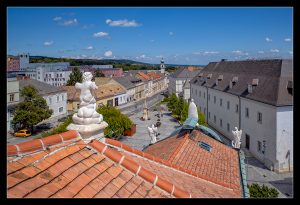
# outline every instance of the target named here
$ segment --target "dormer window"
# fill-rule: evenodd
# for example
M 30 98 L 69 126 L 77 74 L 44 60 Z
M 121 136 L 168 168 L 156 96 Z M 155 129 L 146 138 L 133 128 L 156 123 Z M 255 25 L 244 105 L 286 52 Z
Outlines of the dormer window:
M 219 75 L 218 78 L 219 81 L 223 80 L 223 75 Z
M 253 79 L 252 82 L 252 86 L 257 86 L 259 81 L 259 79 Z
M 200 77 L 204 76 L 203 75 L 203 73 L 201 73 L 197 76 Z
M 233 84 L 237 83 L 238 81 L 238 77 L 236 76 L 234 76 L 232 80 Z
M 253 88 L 251 84 L 248 84 L 248 93 L 252 93 L 253 92 Z
M 212 76 L 212 74 L 208 74 L 207 77 L 209 80 Z

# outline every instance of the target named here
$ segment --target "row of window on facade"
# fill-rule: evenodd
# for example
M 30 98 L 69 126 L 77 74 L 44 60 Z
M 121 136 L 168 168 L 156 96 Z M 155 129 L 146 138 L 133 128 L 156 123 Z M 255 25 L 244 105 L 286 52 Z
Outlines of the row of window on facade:
M 257 114 L 257 122 L 262 123 L 262 114 L 263 113 L 259 112 Z M 246 107 L 245 110 L 245 117 L 249 118 L 249 108 Z M 239 106 L 237 103 L 235 106 L 235 112 L 238 113 L 239 111 Z M 221 98 L 220 97 L 219 102 L 220 107 L 224 106 L 223 105 L 223 99 Z M 230 110 L 230 101 L 227 101 L 227 110 Z M 217 98 L 216 100 L 216 96 L 214 96 L 214 104 L 216 104 Z M 210 94 L 208 94 L 208 101 L 210 101 Z M 199 91 L 199 95 L 201 98 L 201 91 Z M 203 94 L 205 100 L 205 91 Z M 193 94 L 193 90 L 192 88 L 192 92 Z M 201 108 L 200 106 L 200 110 L 201 112 Z M 205 114 L 205 109 L 204 112 Z
M 57 79 L 59 77 L 63 77 L 62 74 L 63 73 L 59 74 L 56 74 Z M 46 74 L 46 79 L 47 77 L 51 78 L 51 74 Z M 55 76 L 54 74 L 53 77 Z M 52 79 L 53 79 L 53 78 L 52 77 Z
M 56 98 L 56 102 L 59 102 L 60 100 L 60 95 L 57 95 Z M 53 103 L 52 102 L 52 97 L 49 97 L 49 104 Z M 64 101 L 64 94 L 62 94 L 61 97 L 61 101 Z
M 45 83 L 46 82 L 51 81 L 65 81 L 65 78 L 44 78 Z

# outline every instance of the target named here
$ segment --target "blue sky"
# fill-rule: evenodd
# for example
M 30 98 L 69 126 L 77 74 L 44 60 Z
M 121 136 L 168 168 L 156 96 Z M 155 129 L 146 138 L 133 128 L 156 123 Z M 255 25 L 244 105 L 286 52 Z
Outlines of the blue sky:
M 163 56 L 166 63 L 175 64 L 185 64 L 204 65 L 212 61 L 218 61 L 223 58 L 230 60 L 279 57 L 284 58 L 293 58 L 293 8 L 202 8 L 161 8 L 157 7 L 149 8 L 99 8 L 85 7 L 81 8 L 71 7 L 35 8 L 9 7 L 7 13 L 7 53 L 14 55 L 23 52 L 28 52 L 32 55 L 42 55 L 56 57 L 88 58 L 99 59 L 105 58 L 128 59 L 151 63 L 158 63 Z

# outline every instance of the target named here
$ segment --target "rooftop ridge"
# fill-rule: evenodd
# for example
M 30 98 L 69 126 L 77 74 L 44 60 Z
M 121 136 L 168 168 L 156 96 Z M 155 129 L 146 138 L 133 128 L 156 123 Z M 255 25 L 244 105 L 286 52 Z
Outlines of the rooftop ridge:
M 188 140 L 189 136 L 189 135 L 190 134 L 186 133 L 183 138 L 179 145 L 178 145 L 173 153 L 169 158 L 168 161 L 172 162 L 175 158 L 178 153 L 181 149 L 186 141 Z
M 114 150 L 110 148 L 105 144 L 99 141 L 93 140 L 89 145 L 104 155 L 125 168 L 136 175 L 141 177 L 145 180 L 162 189 L 173 196 L 179 198 L 192 198 L 191 194 L 179 188 L 173 184 L 156 175 L 156 174 L 144 168 L 134 161 L 119 152 Z
M 236 186 L 229 183 L 230 184 L 226 184 L 213 179 L 209 178 L 205 175 L 201 174 L 199 174 L 193 171 L 171 163 L 170 160 L 167 161 L 159 158 L 152 155 L 136 149 L 129 146 L 118 141 L 107 138 L 106 137 L 105 142 L 107 144 L 118 147 L 132 153 L 148 159 L 162 164 L 169 167 L 185 173 L 198 178 L 202 179 L 220 186 L 225 187 L 229 189 L 233 190 L 239 193 L 240 192 L 239 187 L 236 187 Z M 184 143 L 188 138 L 188 137 L 184 139 Z
M 46 150 L 48 147 L 57 145 L 62 144 L 68 141 L 75 140 L 79 139 L 80 136 L 78 132 L 74 130 L 72 130 L 59 134 L 53 135 L 40 139 L 35 139 L 25 142 L 13 145 L 8 145 L 7 148 L 7 153 L 8 157 L 19 156 L 23 156 L 34 153 L 34 152 Z

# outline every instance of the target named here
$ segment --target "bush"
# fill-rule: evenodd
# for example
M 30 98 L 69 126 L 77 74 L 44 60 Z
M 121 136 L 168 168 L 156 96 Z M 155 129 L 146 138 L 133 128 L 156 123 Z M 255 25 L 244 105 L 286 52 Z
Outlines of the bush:
M 132 127 L 133 123 L 127 116 L 123 114 L 117 109 L 113 107 L 106 106 L 102 106 L 97 109 L 97 112 L 103 115 L 103 119 L 108 123 L 108 127 L 105 128 L 104 132 L 105 136 L 111 138 L 111 137 L 115 138 L 123 134 L 125 130 L 129 129 Z
M 260 186 L 259 184 L 253 183 L 255 184 L 248 185 L 249 190 L 250 194 L 250 197 L 255 198 L 276 198 L 278 197 L 279 193 L 275 188 L 269 188 L 269 187 L 264 185 Z

